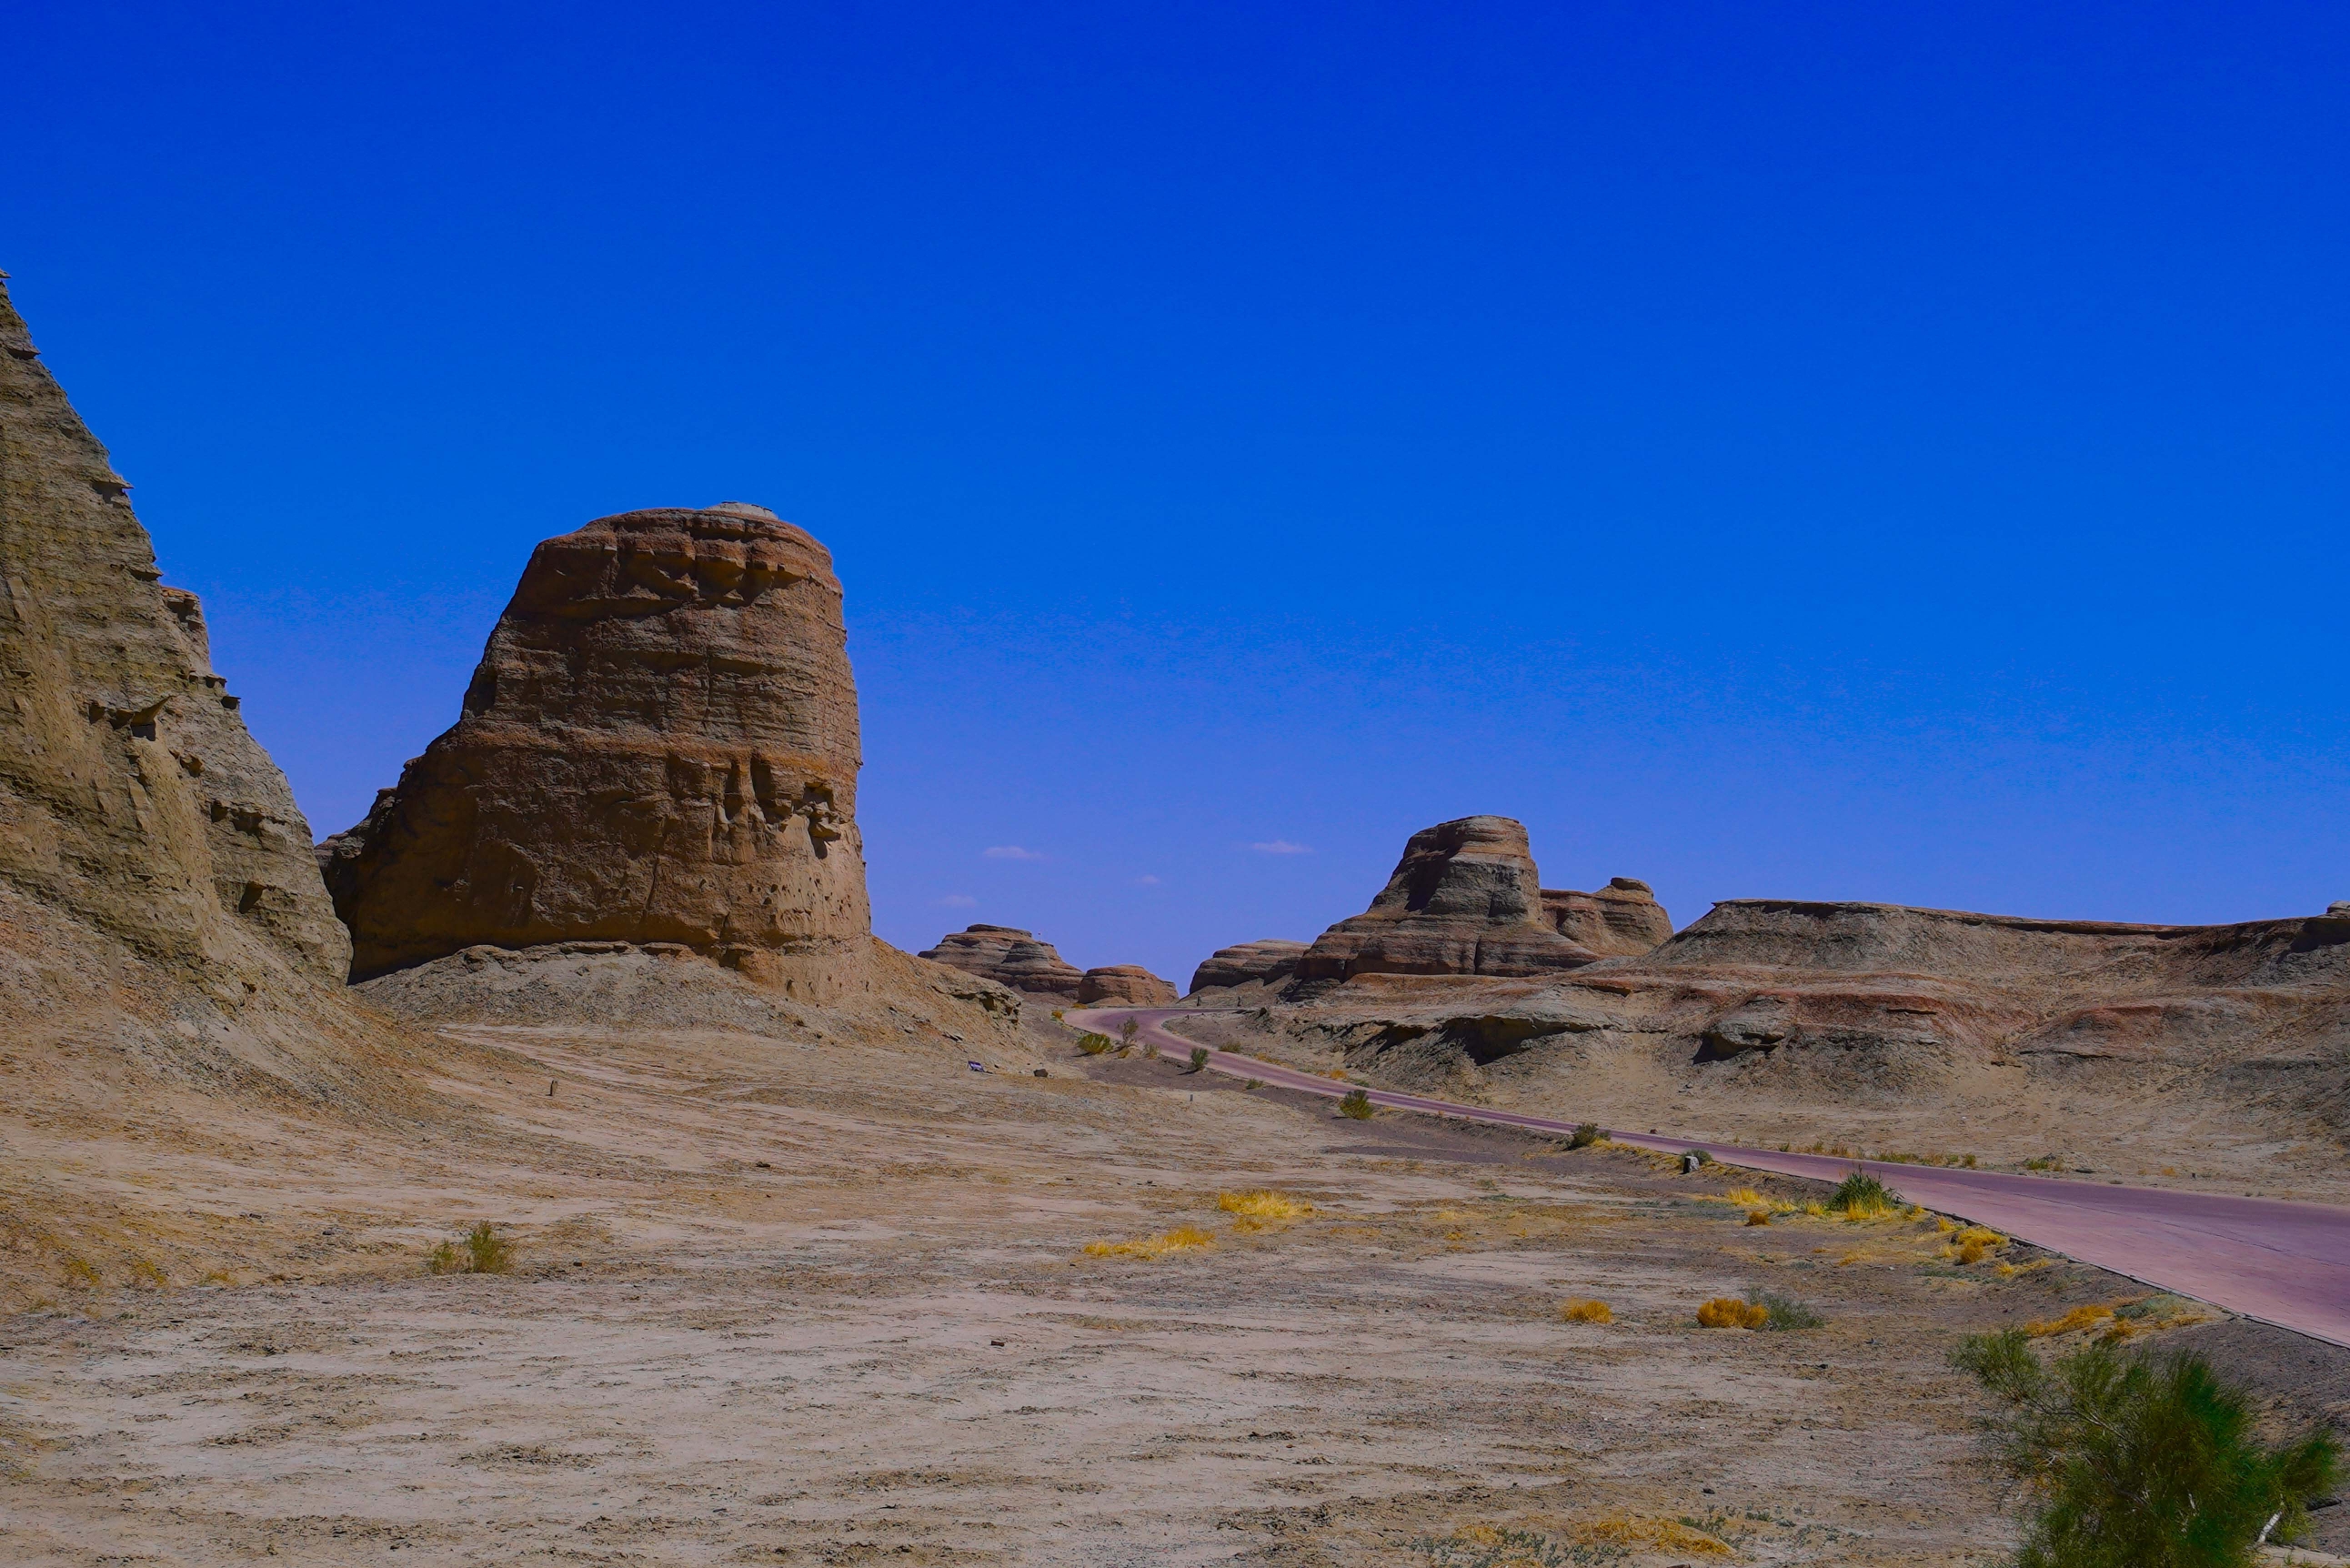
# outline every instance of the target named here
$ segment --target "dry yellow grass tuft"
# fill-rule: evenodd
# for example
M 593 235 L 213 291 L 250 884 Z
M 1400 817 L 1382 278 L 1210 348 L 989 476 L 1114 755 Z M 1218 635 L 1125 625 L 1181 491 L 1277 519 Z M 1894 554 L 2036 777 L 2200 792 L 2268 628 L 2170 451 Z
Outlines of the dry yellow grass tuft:
M 1946 1254 L 1962 1265 L 1970 1265 L 1980 1262 L 1992 1252 L 2009 1244 L 2009 1238 L 1994 1231 L 1981 1226 L 1970 1226 L 1955 1232 Z
M 1697 1313 L 1697 1322 L 1701 1327 L 1760 1329 L 1769 1321 L 1769 1312 L 1765 1306 L 1735 1298 L 1716 1298 L 1702 1303 Z
M 2043 1337 L 2091 1328 L 2114 1318 L 2116 1311 L 2112 1305 L 2089 1304 L 2074 1308 L 2060 1318 L 2031 1322 L 2023 1325 L 2023 1333 L 2030 1337 Z
M 1578 1544 L 1721 1556 L 1731 1555 L 1731 1548 L 1717 1537 L 1675 1521 L 1636 1516 L 1617 1515 L 1576 1524 L 1572 1533 Z
M 1614 1320 L 1612 1310 L 1606 1302 L 1596 1299 L 1575 1299 L 1563 1303 L 1559 1310 L 1559 1315 L 1564 1321 L 1601 1324 L 1611 1324 Z
M 1213 1246 L 1216 1240 L 1211 1233 L 1194 1226 L 1181 1226 L 1155 1236 L 1124 1242 L 1097 1242 L 1087 1244 L 1083 1250 L 1087 1255 L 1100 1257 L 1129 1257 L 1146 1260 L 1157 1260 L 1177 1252 Z
M 1743 1222 L 1746 1227 L 1756 1227 L 1768 1226 L 1771 1222 L 1771 1210 L 1765 1207 L 1748 1210 Z
M 1269 1190 L 1225 1192 L 1219 1195 L 1218 1208 L 1223 1211 L 1260 1220 L 1287 1220 L 1313 1214 L 1315 1210 L 1311 1204 L 1285 1197 Z

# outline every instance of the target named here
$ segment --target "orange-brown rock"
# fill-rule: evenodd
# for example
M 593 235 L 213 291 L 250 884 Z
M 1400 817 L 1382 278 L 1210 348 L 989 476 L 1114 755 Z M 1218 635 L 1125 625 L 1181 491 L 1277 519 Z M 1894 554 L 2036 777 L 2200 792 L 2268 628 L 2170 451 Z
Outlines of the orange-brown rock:
M 364 979 L 483 943 L 517 949 L 577 940 L 678 942 L 808 1001 L 828 1001 L 843 969 L 864 961 L 870 922 L 855 807 L 859 753 L 858 718 L 837 581 L 827 552 L 810 535 L 761 507 L 732 503 L 705 509 L 660 508 L 607 517 L 537 546 L 471 681 L 458 723 L 426 748 L 359 826 L 330 844 L 327 878 L 354 941 L 353 978 Z
M 1197 967 L 1190 985 L 1192 994 L 1210 989 L 1227 989 L 1245 985 L 1275 986 L 1294 976 L 1299 961 L 1308 948 L 1306 943 L 1277 939 L 1267 939 L 1221 948 Z
M 1172 984 L 1137 964 L 1097 967 L 1085 971 L 1076 999 L 1085 1004 L 1107 1003 L 1143 1006 L 1170 1006 L 1179 999 Z
M 349 949 L 318 879 L 308 828 L 281 773 L 245 729 L 236 699 L 213 671 L 196 596 L 161 586 L 151 539 L 131 511 L 125 484 L 37 356 L 24 323 L 0 289 L 0 669 L 8 694 L 0 703 L 0 880 L 60 914 L 184 970 L 209 988 L 242 1002 L 280 971 L 338 980 Z
M 1062 958 L 1051 943 L 1039 940 L 1027 929 L 976 923 L 962 932 L 943 936 L 938 945 L 919 955 L 1030 994 L 1077 999 L 1085 979 L 1085 974 Z
M 1561 934 L 1602 956 L 1636 956 L 1648 952 L 1674 935 L 1672 922 L 1647 883 L 1632 877 L 1617 877 L 1605 888 L 1590 892 L 1544 888 L 1540 894 L 1545 917 Z
M 1298 984 L 1329 983 L 1371 974 L 1519 976 L 1575 968 L 1596 961 L 1598 953 L 1561 935 L 1544 914 L 1536 868 L 1523 824 L 1503 816 L 1479 815 L 1442 824 L 1413 834 L 1389 881 L 1366 913 L 1331 926 L 1300 958 L 1296 973 Z

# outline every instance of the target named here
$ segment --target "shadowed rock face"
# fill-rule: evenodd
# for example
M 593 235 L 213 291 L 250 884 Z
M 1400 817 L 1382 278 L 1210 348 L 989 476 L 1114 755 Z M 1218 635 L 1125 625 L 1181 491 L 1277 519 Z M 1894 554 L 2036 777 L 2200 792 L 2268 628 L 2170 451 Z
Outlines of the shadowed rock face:
M 1107 1003 L 1143 1006 L 1170 1006 L 1179 999 L 1173 985 L 1139 965 L 1118 965 L 1095 968 L 1085 971 L 1076 999 L 1083 1004 Z
M 1559 933 L 1544 914 L 1537 873 L 1523 825 L 1503 816 L 1474 816 L 1440 825 L 1413 834 L 1391 878 L 1366 913 L 1332 926 L 1300 957 L 1297 982 L 1333 982 L 1371 974 L 1523 976 L 1588 965 L 1600 955 Z
M 127 487 L 44 366 L 23 322 L 0 289 L 0 877 L 32 898 L 151 956 L 202 969 L 210 985 L 241 996 L 280 961 L 313 978 L 340 979 L 349 948 L 319 882 L 307 826 L 279 770 L 244 728 L 237 700 L 212 670 L 203 615 L 194 595 L 161 586 L 151 540 L 128 504 Z
M 1077 999 L 1086 975 L 1061 958 L 1051 943 L 1039 941 L 1028 930 L 977 923 L 962 932 L 947 934 L 936 947 L 918 955 L 1028 993 Z
M 1287 940 L 1269 939 L 1231 946 L 1219 950 L 1196 968 L 1190 990 L 1194 993 L 1211 988 L 1225 989 L 1247 984 L 1277 985 L 1292 977 L 1308 944 Z
M 860 737 L 837 584 L 828 555 L 811 536 L 761 507 L 730 504 L 706 509 L 656 509 L 604 518 L 537 546 L 467 689 L 461 721 L 411 762 L 362 824 L 326 846 L 327 879 L 354 940 L 353 978 L 363 979 L 486 942 L 512 949 L 577 940 L 678 942 L 806 999 L 822 1002 L 838 970 L 860 961 L 870 926 L 855 803 Z
M 1674 934 L 1670 919 L 1644 881 L 1617 876 L 1605 888 L 1593 892 L 1544 889 L 1541 898 L 1545 917 L 1560 934 L 1602 956 L 1638 956 L 1650 951 Z

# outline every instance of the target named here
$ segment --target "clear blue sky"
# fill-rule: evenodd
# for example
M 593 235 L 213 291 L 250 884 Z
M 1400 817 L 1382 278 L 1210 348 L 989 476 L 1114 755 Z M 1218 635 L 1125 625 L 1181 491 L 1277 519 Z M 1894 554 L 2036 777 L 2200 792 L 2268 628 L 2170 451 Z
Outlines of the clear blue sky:
M 1366 904 L 1413 828 L 1476 811 L 1523 817 L 1551 886 L 1647 877 L 1683 923 L 1726 896 L 1854 898 L 2022 913 L 2190 922 L 2309 911 L 2350 894 L 2350 558 L 2349 10 L 2322 5 L 2318 5 L 659 6 L 20 5 L 10 12 L 0 261 L 52 364 L 130 480 L 170 577 L 205 596 L 221 665 L 321 834 L 342 827 L 441 729 L 534 542 L 639 505 L 760 501 L 825 540 L 843 575 L 868 741 L 861 812 L 880 933 L 910 947 L 977 919 L 1036 928 L 1079 962 L 1143 961 L 1180 981 L 1216 944 L 1314 932 Z

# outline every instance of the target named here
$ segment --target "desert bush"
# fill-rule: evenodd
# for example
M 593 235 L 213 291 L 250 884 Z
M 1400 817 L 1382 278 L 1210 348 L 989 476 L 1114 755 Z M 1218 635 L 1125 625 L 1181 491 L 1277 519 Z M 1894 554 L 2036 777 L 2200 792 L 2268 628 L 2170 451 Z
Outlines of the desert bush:
M 1190 1050 L 1188 1071 L 1194 1074 L 1203 1071 L 1208 1064 L 1211 1054 L 1209 1048 L 1202 1046 L 1194 1046 Z
M 1767 1227 L 1771 1222 L 1771 1210 L 1767 1208 L 1757 1208 L 1747 1211 L 1744 1218 L 1743 1224 L 1748 1227 Z
M 1216 1241 L 1212 1233 L 1194 1226 L 1180 1226 L 1159 1235 L 1124 1242 L 1093 1242 L 1082 1249 L 1086 1254 L 1099 1257 L 1131 1257 L 1152 1261 L 1183 1251 L 1210 1247 Z
M 1563 1321 L 1600 1324 L 1613 1324 L 1614 1318 L 1610 1306 L 1604 1301 L 1596 1299 L 1575 1299 L 1563 1303 L 1558 1312 Z
M 1759 1329 L 1765 1326 L 1769 1318 L 1768 1307 L 1736 1298 L 1715 1298 L 1700 1305 L 1696 1316 L 1700 1326 L 1711 1328 L 1736 1328 Z
M 428 1272 L 436 1276 L 463 1272 L 463 1263 L 454 1241 L 443 1240 L 426 1255 L 425 1266 Z
M 2008 1244 L 2009 1239 L 1997 1231 L 1980 1226 L 1969 1226 L 1955 1232 L 1951 1238 L 1950 1255 L 1961 1265 L 1970 1265 L 1980 1262 L 1993 1251 Z
M 437 1275 L 457 1273 L 505 1273 L 512 1268 L 513 1245 L 487 1220 L 477 1222 L 459 1241 L 442 1241 L 426 1256 L 426 1272 Z
M 1128 1017 L 1119 1023 L 1118 1030 L 1118 1037 L 1123 1044 L 1128 1046 L 1132 1045 L 1139 1031 L 1139 1022 L 1131 1017 Z
M 1359 1087 L 1352 1090 L 1340 1100 L 1338 1108 L 1341 1114 L 1350 1118 L 1358 1120 L 1370 1119 L 1373 1114 L 1373 1107 L 1367 1091 Z
M 1714 1159 L 1709 1151 L 1700 1147 L 1686 1151 L 1686 1157 L 1694 1160 L 1700 1167 L 1714 1164 Z
M 2088 1345 L 2043 1364 L 2022 1330 L 1969 1337 L 1951 1358 L 2003 1403 L 1986 1425 L 1991 1460 L 2019 1485 L 2027 1524 L 2017 1568 L 2241 1568 L 2264 1540 L 2293 1541 L 2302 1532 L 2307 1502 L 2330 1491 L 2339 1469 L 2338 1444 L 2322 1428 L 2272 1448 L 2254 1434 L 2249 1398 L 2193 1354 L 2128 1356 L 2105 1345 Z
M 1571 1149 L 1580 1149 L 1589 1147 L 1603 1140 L 1604 1133 L 1596 1122 L 1584 1122 L 1575 1127 L 1568 1140 L 1567 1147 Z
M 1076 1044 L 1079 1050 L 1089 1055 L 1100 1055 L 1107 1052 L 1114 1043 L 1108 1035 L 1095 1032 L 1088 1032 L 1080 1035 Z
M 1259 1220 L 1287 1220 L 1313 1214 L 1315 1209 L 1310 1204 L 1267 1190 L 1246 1192 L 1225 1192 L 1219 1195 L 1218 1205 L 1220 1210 Z
M 1826 1202 L 1826 1209 L 1850 1219 L 1868 1219 L 1884 1217 L 1899 1211 L 1898 1199 L 1877 1179 L 1863 1170 L 1854 1169 L 1838 1186 Z
M 1794 1298 L 1763 1290 L 1753 1294 L 1750 1305 L 1762 1307 L 1766 1314 L 1765 1329 L 1781 1332 L 1805 1330 L 1821 1326 L 1824 1320 L 1806 1304 Z

